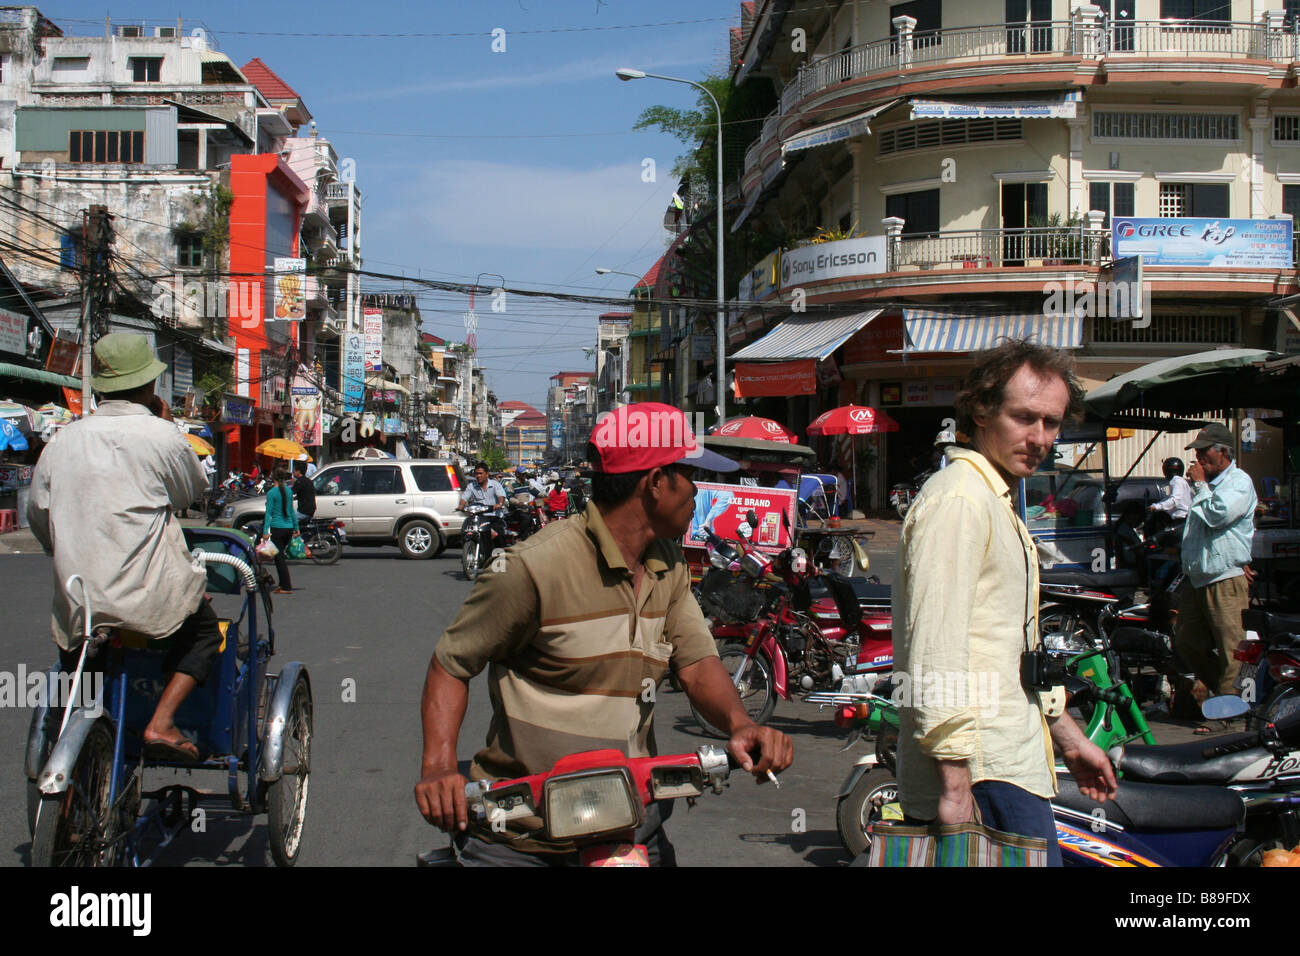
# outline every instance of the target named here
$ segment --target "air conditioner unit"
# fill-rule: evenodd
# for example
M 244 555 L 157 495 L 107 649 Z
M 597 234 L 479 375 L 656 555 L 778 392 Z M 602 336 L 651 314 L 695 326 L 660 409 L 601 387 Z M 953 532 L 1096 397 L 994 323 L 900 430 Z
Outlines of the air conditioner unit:
M 160 38 L 175 39 L 178 34 L 177 28 L 173 26 L 168 26 L 164 27 L 154 27 L 154 36 Z
M 117 36 L 127 38 L 140 38 L 144 36 L 144 25 L 122 25 L 117 28 Z

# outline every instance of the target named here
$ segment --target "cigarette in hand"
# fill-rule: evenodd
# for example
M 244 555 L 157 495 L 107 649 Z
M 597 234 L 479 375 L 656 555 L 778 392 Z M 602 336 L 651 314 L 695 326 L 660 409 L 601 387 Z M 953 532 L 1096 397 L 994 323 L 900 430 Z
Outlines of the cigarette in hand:
M 769 769 L 766 773 L 767 778 L 775 785 L 777 789 L 780 789 L 780 783 L 778 779 L 774 773 Z

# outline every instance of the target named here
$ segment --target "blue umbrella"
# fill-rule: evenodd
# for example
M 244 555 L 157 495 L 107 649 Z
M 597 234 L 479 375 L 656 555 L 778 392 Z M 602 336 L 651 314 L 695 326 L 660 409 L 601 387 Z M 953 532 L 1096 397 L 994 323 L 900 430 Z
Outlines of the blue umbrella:
M 27 451 L 29 446 L 26 439 L 8 419 L 0 418 L 0 450 Z

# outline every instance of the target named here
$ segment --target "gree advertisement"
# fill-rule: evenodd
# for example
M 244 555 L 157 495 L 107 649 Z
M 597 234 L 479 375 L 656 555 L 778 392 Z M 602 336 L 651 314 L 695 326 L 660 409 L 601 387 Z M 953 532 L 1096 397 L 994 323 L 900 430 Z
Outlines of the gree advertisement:
M 701 548 L 706 546 L 708 530 L 722 539 L 741 540 L 766 552 L 778 553 L 791 546 L 790 529 L 794 527 L 796 496 L 795 490 L 705 482 L 696 482 L 696 504 L 691 523 L 683 542 L 683 547 Z M 758 522 L 757 528 L 751 528 L 746 515 L 753 510 Z
M 1291 219 L 1221 219 L 1187 218 L 1150 219 L 1117 218 L 1112 225 L 1112 253 L 1115 259 L 1141 255 L 1143 266 L 1186 266 L 1291 269 L 1294 261 L 1292 245 L 1293 225 Z

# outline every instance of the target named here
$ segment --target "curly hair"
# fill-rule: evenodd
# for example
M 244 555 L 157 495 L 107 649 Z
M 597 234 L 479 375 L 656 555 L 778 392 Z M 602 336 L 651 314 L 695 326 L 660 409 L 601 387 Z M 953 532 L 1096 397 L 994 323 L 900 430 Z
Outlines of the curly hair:
M 959 430 L 973 437 L 975 430 L 975 416 L 996 413 L 1002 405 L 1006 385 L 1021 367 L 1027 365 L 1039 376 L 1058 376 L 1067 386 L 1069 397 L 1065 417 L 1068 422 L 1082 418 L 1085 392 L 1074 373 L 1074 359 L 1063 351 L 1039 345 L 1024 339 L 1004 341 L 995 347 L 977 354 L 975 366 L 967 376 L 955 401 Z

